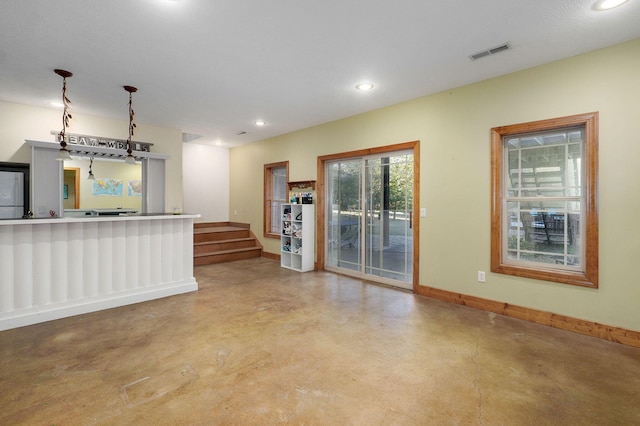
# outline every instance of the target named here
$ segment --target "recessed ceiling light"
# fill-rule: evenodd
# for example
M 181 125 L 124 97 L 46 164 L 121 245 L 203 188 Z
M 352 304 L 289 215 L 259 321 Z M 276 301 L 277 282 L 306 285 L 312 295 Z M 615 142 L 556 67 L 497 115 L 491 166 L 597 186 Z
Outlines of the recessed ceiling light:
M 54 101 L 53 101 L 49 103 L 51 104 L 50 105 L 55 107 L 57 108 L 61 108 L 65 106 L 62 103 Z
M 374 87 L 375 86 L 371 83 L 360 83 L 356 85 L 355 88 L 360 91 L 368 91 L 373 89 Z
M 593 5 L 593 9 L 598 11 L 602 11 L 611 9 L 619 6 L 628 1 L 629 0 L 599 0 Z
M 266 121 L 262 120 L 257 120 L 253 123 L 257 126 L 264 126 L 266 125 Z

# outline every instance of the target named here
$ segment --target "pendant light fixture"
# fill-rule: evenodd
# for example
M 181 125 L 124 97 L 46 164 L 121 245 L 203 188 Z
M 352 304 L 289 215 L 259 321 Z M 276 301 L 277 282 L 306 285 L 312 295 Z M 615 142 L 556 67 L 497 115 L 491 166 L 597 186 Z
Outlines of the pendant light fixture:
M 90 164 L 89 169 L 88 180 L 95 180 L 95 177 L 92 171 L 93 157 L 90 157 Z
M 60 69 L 55 69 L 54 72 L 63 78 L 62 99 L 64 109 L 63 110 L 62 121 L 63 127 L 61 131 L 58 135 L 58 141 L 61 147 L 57 156 L 57 160 L 62 161 L 71 159 L 70 152 L 67 148 L 66 137 L 66 130 L 69 126 L 69 122 L 72 117 L 68 110 L 69 104 L 71 103 L 66 94 L 66 79 L 74 75 L 71 72 Z
M 124 163 L 131 164 L 136 164 L 134 156 L 132 155 L 131 140 L 134 133 L 134 129 L 136 126 L 134 122 L 134 111 L 132 107 L 132 93 L 136 92 L 137 88 L 130 86 L 123 86 L 125 90 L 129 93 L 129 133 L 127 141 L 127 155 Z

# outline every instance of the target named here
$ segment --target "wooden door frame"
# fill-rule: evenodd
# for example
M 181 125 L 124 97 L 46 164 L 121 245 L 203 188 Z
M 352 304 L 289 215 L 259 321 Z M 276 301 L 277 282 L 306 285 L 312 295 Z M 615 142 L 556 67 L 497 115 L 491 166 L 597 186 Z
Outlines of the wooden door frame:
M 413 141 L 398 144 L 352 151 L 322 156 L 317 157 L 317 244 L 316 248 L 317 260 L 316 267 L 320 270 L 325 270 L 325 219 L 326 197 L 325 166 L 327 162 L 356 157 L 360 157 L 398 151 L 409 150 L 413 150 L 414 158 L 413 195 L 414 196 L 413 211 L 418 214 L 414 214 L 413 227 L 413 279 L 412 286 L 414 292 L 417 292 L 419 284 L 419 250 L 420 222 L 419 218 L 420 206 L 420 141 Z
M 74 188 L 75 194 L 74 209 L 79 209 L 80 203 L 80 168 L 72 167 L 64 167 L 63 176 L 63 186 L 64 184 L 64 171 L 74 171 Z

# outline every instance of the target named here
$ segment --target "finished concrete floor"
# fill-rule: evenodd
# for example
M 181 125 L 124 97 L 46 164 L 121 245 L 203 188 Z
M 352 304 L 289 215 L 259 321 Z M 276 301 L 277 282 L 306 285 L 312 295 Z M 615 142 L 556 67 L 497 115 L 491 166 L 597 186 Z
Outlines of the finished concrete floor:
M 640 425 L 640 349 L 630 347 L 430 299 L 322 271 L 302 274 L 280 268 L 276 261 L 255 259 L 195 268 L 195 274 L 201 289 L 197 292 L 21 328 L 0 332 L 0 425 L 510 425 Z

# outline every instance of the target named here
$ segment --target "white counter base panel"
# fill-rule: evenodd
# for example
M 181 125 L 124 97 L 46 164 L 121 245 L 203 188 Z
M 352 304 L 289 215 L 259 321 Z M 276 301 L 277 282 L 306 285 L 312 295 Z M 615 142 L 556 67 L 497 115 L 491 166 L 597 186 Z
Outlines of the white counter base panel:
M 141 302 L 198 290 L 198 285 L 193 275 L 193 220 L 197 215 L 168 215 L 164 216 L 141 216 L 102 218 L 69 218 L 46 220 L 14 220 L 0 222 L 0 331 L 85 313 Z

